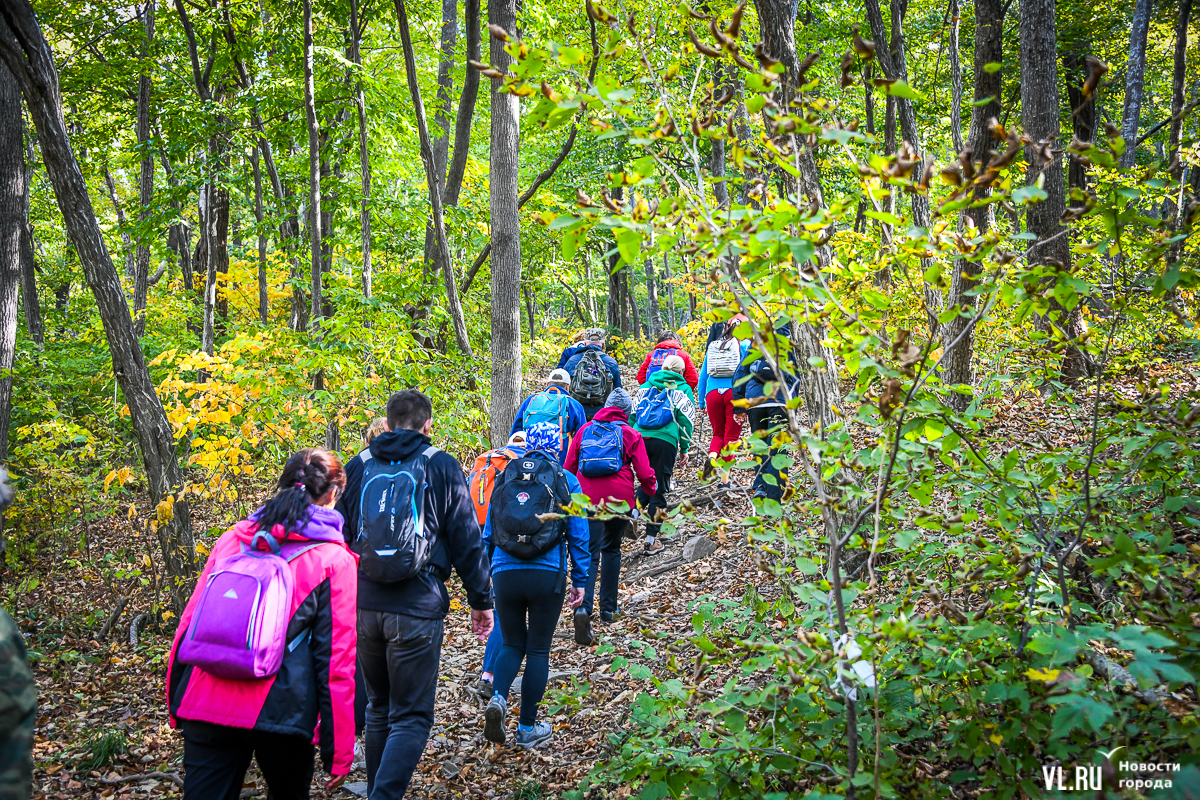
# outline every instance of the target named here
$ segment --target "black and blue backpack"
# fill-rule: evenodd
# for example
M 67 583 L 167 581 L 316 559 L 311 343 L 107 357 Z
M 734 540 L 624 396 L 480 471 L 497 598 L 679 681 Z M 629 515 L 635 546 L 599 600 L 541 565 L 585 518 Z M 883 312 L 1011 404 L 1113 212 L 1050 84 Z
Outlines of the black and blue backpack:
M 439 450 L 430 445 L 414 456 L 396 463 L 373 458 L 368 448 L 359 455 L 364 464 L 360 502 L 360 520 L 350 548 L 359 555 L 359 575 L 379 583 L 395 583 L 414 577 L 428 565 L 433 549 L 433 542 L 426 536 L 424 499 L 427 486 L 426 471 L 429 459 Z
M 562 508 L 571 502 L 570 492 L 564 471 L 556 455 L 543 450 L 534 449 L 513 460 L 497 478 L 492 494 L 490 508 L 491 540 L 498 547 L 513 557 L 523 560 L 531 560 L 549 551 L 562 540 L 566 530 L 566 519 L 539 519 L 539 515 L 562 513 Z

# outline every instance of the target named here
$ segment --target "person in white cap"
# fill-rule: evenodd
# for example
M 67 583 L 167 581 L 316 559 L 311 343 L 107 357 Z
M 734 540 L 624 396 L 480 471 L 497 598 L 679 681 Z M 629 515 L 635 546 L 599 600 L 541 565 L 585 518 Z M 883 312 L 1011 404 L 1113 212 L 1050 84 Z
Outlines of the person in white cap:
M 587 422 L 584 408 L 569 394 L 570 376 L 565 370 L 557 368 L 551 371 L 546 381 L 546 389 L 531 396 L 521 404 L 509 434 L 525 431 L 527 448 L 544 450 L 555 455 L 561 463 L 565 457 L 571 437 Z

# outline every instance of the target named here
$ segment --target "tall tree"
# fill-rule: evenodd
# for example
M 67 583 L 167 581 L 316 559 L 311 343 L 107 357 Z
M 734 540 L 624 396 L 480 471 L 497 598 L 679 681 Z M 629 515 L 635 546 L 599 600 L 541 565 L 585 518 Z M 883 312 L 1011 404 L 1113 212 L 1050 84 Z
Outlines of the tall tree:
M 520 130 L 519 98 L 514 94 L 502 91 L 504 81 L 494 77 L 491 82 L 491 109 L 489 190 L 491 245 L 491 318 L 492 352 L 490 422 L 492 446 L 500 446 L 506 441 L 520 401 L 522 367 L 519 292 L 521 273 L 521 250 L 518 201 Z M 488 22 L 515 36 L 517 0 L 488 0 Z M 494 35 L 490 41 L 491 65 L 503 74 L 514 61 L 504 48 L 505 42 Z
M 373 268 L 371 254 L 370 212 L 369 208 L 371 192 L 371 173 L 364 84 L 362 77 L 361 39 L 367 24 L 366 18 L 359 19 L 358 0 L 350 0 L 351 60 L 356 67 L 355 74 L 354 99 L 357 113 L 361 186 L 360 209 L 361 253 L 361 279 L 364 297 L 369 299 L 372 295 Z
M 974 165 L 977 157 L 981 159 L 976 170 L 980 174 L 986 172 L 992 138 L 989 121 L 999 116 L 1002 72 L 988 70 L 988 64 L 1002 63 L 1004 0 L 975 0 L 974 73 L 974 99 L 968 136 L 964 152 L 965 159 Z M 948 322 L 942 332 L 942 339 L 948 349 L 944 357 L 946 385 L 973 384 L 973 354 L 976 331 L 972 325 L 968 331 L 969 319 L 976 309 L 977 297 L 971 292 L 984 266 L 980 262 L 961 259 L 956 261 L 947 302 L 948 309 L 957 306 L 961 314 Z M 979 204 L 964 211 L 968 237 L 981 236 L 987 233 L 993 221 L 992 205 Z M 953 392 L 947 399 L 948 404 L 960 411 L 965 410 L 971 400 L 968 395 Z M 991 194 L 989 185 L 977 185 L 972 191 L 974 200 L 981 201 Z
M 1171 120 L 1168 143 L 1171 177 L 1173 181 L 1181 181 L 1184 167 L 1180 154 L 1183 120 L 1184 95 L 1187 65 L 1188 31 L 1192 8 L 1192 0 L 1180 0 L 1176 21 L 1172 87 Z M 1169 196 L 1164 209 L 1164 218 L 1175 224 L 1179 205 Z M 1178 260 L 1182 244 L 1172 245 L 1170 256 L 1172 261 Z
M 1092 143 L 1096 128 L 1096 92 L 1092 91 L 1085 94 L 1083 88 L 1085 81 L 1085 69 L 1095 69 L 1087 55 L 1085 46 L 1077 51 L 1066 55 L 1063 60 L 1066 76 L 1068 101 L 1071 111 L 1073 137 L 1083 143 Z M 1083 160 L 1078 158 L 1070 158 L 1067 170 L 1067 188 L 1085 189 L 1088 183 L 1087 165 Z
M 267 239 L 264 224 L 264 212 L 262 180 L 259 151 L 256 146 L 251 148 L 250 156 L 254 185 L 254 201 L 257 241 L 257 274 L 258 308 L 260 323 L 267 324 L 269 315 L 269 301 L 267 277 Z
M 1024 129 L 1031 142 L 1026 148 L 1027 182 L 1033 184 L 1041 177 L 1046 199 L 1027 208 L 1027 230 L 1039 238 L 1033 251 L 1032 260 L 1046 264 L 1056 264 L 1068 272 L 1071 267 L 1071 249 L 1060 220 L 1065 212 L 1064 170 L 1059 157 L 1041 157 L 1060 136 L 1055 0 L 1020 0 L 1020 31 L 1021 101 Z M 1062 364 L 1062 374 L 1065 379 L 1077 378 L 1087 374 L 1087 360 L 1074 343 L 1087 330 L 1079 305 L 1068 311 L 1052 299 L 1050 313 L 1042 322 L 1044 328 L 1057 327 L 1066 341 L 1067 351 Z
M 311 299 L 310 322 L 315 326 L 323 315 L 322 304 L 322 255 L 321 176 L 320 163 L 321 135 L 315 106 L 314 45 L 312 0 L 303 0 L 303 54 L 305 115 L 308 140 L 308 210 L 311 252 Z
M 177 494 L 183 481 L 175 449 L 173 430 L 157 394 L 135 332 L 119 276 L 105 244 L 81 170 L 73 152 L 63 114 L 58 76 L 51 52 L 28 0 L 4 0 L 0 17 L 0 58 L 17 79 L 38 134 L 46 169 L 69 236 L 95 298 L 112 357 L 115 376 L 126 401 L 146 472 L 151 502 L 170 520 L 157 529 L 173 604 L 180 614 L 190 594 L 190 583 L 195 573 L 194 546 L 186 495 Z
M 18 289 L 21 278 L 22 240 L 24 236 L 25 202 L 25 156 L 23 146 L 23 122 L 20 87 L 7 66 L 0 62 L 0 465 L 8 461 L 8 440 L 13 391 L 12 369 L 15 362 L 15 349 L 18 324 Z
M 140 157 L 139 198 L 140 202 L 139 221 L 142 230 L 139 234 L 134 266 L 133 312 L 135 320 L 135 330 L 139 337 L 144 333 L 146 308 L 150 277 L 150 248 L 144 233 L 146 224 L 152 213 L 154 182 L 154 153 L 150 146 L 151 126 L 151 94 L 156 0 L 148 0 L 140 12 L 143 19 L 143 37 L 140 55 L 140 72 L 137 99 L 137 135 Z
M 457 344 L 461 352 L 469 359 L 474 358 L 466 328 L 464 314 L 460 300 L 446 233 L 442 200 L 442 191 L 434 159 L 431 139 L 419 86 L 419 77 L 416 70 L 414 52 L 405 4 L 405 0 L 396 0 L 395 4 L 404 55 L 406 75 L 417 124 L 422 160 L 426 177 L 436 244 L 437 260 L 444 278 L 448 304 Z M 514 293 L 519 293 L 519 286 L 514 288 Z M 519 300 L 517 305 L 519 318 Z
M 1120 159 L 1121 167 L 1130 168 L 1135 162 L 1137 136 L 1139 127 L 1141 108 L 1143 102 L 1148 34 L 1149 23 L 1153 4 L 1152 0 L 1136 0 L 1131 28 L 1126 73 L 1125 99 L 1121 130 L 1122 137 L 1126 144 L 1126 148 Z

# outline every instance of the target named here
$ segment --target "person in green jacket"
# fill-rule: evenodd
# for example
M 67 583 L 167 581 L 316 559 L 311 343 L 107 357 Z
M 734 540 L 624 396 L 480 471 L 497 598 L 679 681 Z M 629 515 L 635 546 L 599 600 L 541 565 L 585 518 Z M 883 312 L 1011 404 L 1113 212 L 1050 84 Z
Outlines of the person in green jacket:
M 639 487 L 637 497 L 638 505 L 644 507 L 647 518 L 645 548 L 647 555 L 659 552 L 665 547 L 656 541 L 661 525 L 661 515 L 665 513 L 667 494 L 677 458 L 682 469 L 687 467 L 689 450 L 694 432 L 695 396 L 684 376 L 685 362 L 677 355 L 671 355 L 664 360 L 662 368 L 649 376 L 634 397 L 633 427 L 642 434 L 651 466 L 656 476 L 656 492 L 649 496 Z

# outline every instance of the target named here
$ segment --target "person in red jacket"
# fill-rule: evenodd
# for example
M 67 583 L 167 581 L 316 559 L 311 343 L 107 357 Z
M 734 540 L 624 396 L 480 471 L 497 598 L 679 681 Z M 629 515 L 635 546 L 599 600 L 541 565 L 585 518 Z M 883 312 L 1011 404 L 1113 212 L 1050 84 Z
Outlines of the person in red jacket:
M 648 353 L 638 371 L 637 376 L 637 382 L 639 386 L 645 383 L 648 376 L 661 369 L 665 359 L 671 355 L 678 355 L 684 360 L 684 366 L 683 377 L 694 393 L 698 388 L 699 376 L 689 355 L 682 347 L 681 340 L 678 334 L 670 330 L 664 330 L 659 336 L 655 348 Z
M 307 449 L 292 455 L 280 476 L 276 494 L 257 512 L 222 535 L 214 546 L 181 618 L 167 663 L 169 725 L 184 729 L 185 799 L 237 800 L 252 757 L 256 759 L 273 799 L 304 800 L 309 797 L 314 768 L 313 745 L 319 742 L 323 765 L 332 778 L 324 785 L 329 792 L 341 785 L 352 768 L 355 738 L 354 710 L 357 597 L 357 558 L 344 543 L 342 515 L 333 508 L 345 485 L 345 475 L 337 456 L 322 449 Z M 289 613 L 289 645 L 276 675 L 256 680 L 225 679 L 175 659 L 213 568 L 252 543 L 258 531 L 269 532 L 278 542 L 315 544 L 288 562 L 293 574 L 292 604 Z
M 592 614 L 598 564 L 602 561 L 599 608 L 601 622 L 611 622 L 618 617 L 618 595 L 622 540 L 628 521 L 622 517 L 636 514 L 634 477 L 638 479 L 644 492 L 652 496 L 657 489 L 655 473 L 651 467 L 642 435 L 627 423 L 632 409 L 632 399 L 625 389 L 613 389 L 605 405 L 572 439 L 563 468 L 578 475 L 582 490 L 591 504 L 603 508 L 626 504 L 622 516 L 605 520 L 593 519 L 589 521 L 589 546 L 591 558 L 587 585 L 582 609 Z M 580 449 L 584 429 L 593 422 L 621 422 L 622 444 L 622 466 L 616 474 L 599 477 L 584 476 L 579 469 Z

